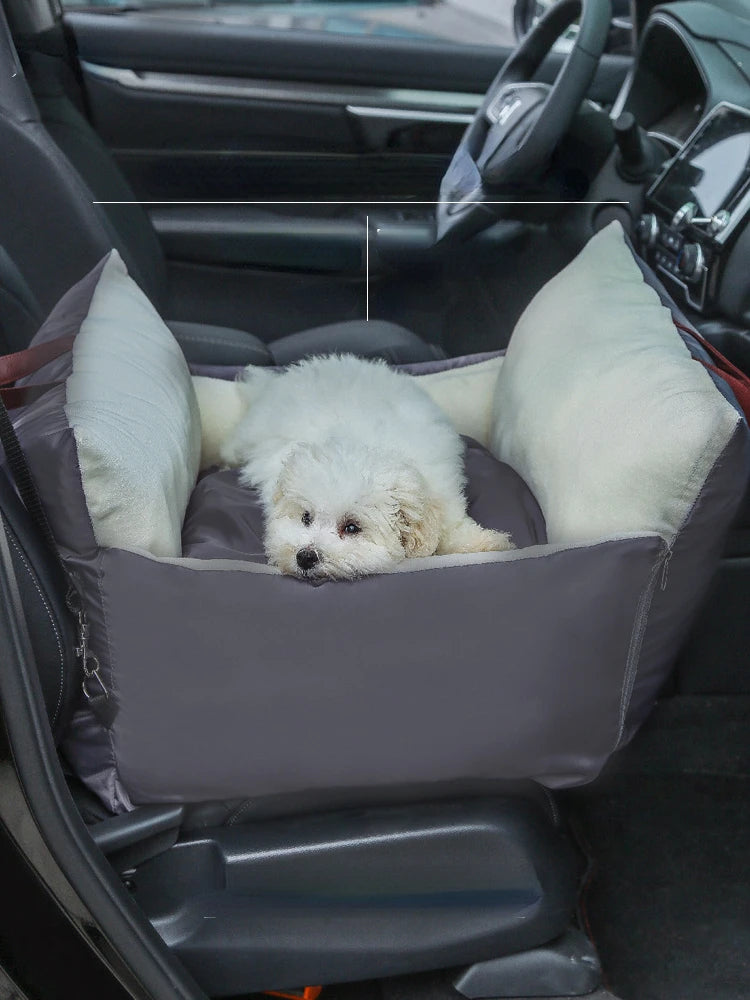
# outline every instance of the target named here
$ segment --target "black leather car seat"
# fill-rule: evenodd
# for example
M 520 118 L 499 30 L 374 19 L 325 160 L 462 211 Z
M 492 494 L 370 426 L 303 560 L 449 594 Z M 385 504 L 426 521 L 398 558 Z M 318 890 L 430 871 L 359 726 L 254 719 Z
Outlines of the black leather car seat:
M 280 338 L 268 344 L 239 330 L 178 321 L 168 322 L 169 326 L 189 360 L 196 365 L 232 365 L 236 364 L 287 365 L 307 355 L 325 353 L 334 347 L 366 357 L 380 357 L 392 363 L 411 363 L 426 360 L 425 343 L 409 331 L 396 325 L 376 320 L 366 324 L 343 323 L 326 326 Z M 4 247 L 0 246 L 0 354 L 24 349 L 45 319 L 45 312 L 21 272 Z
M 169 324 L 167 265 L 161 245 L 146 213 L 139 204 L 100 206 L 95 201 L 137 201 L 110 153 L 75 103 L 75 81 L 63 58 L 34 52 L 24 57 L 30 80 L 22 68 L 4 13 L 0 7 L 0 140 L 4 151 L 0 168 L 0 190 L 4 193 L 0 215 L 0 239 L 33 293 L 43 317 L 70 287 L 86 274 L 113 246 L 118 249 L 128 269 Z M 246 331 L 202 323 L 170 323 L 190 362 L 217 364 L 285 364 L 311 354 L 328 351 L 351 352 L 367 357 L 382 357 L 394 363 L 410 363 L 444 357 L 444 352 L 401 326 L 384 322 L 349 321 L 298 333 L 267 343 Z

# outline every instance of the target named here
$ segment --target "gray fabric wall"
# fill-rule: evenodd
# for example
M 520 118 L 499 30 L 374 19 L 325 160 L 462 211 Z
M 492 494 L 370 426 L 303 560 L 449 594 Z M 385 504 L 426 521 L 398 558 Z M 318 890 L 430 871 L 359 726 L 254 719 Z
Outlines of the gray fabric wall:
M 109 694 L 79 707 L 69 731 L 65 750 L 80 776 L 115 812 L 140 802 L 208 800 L 306 791 L 529 777 L 555 788 L 593 779 L 617 745 L 634 732 L 666 677 L 697 600 L 711 576 L 725 530 L 744 491 L 748 465 L 748 434 L 744 422 L 715 466 L 671 552 L 658 536 L 630 537 L 559 550 L 541 546 L 493 556 L 470 566 L 425 568 L 346 583 L 310 584 L 278 575 L 264 566 L 221 560 L 161 560 L 118 549 L 97 549 L 83 495 L 73 434 L 64 418 L 65 388 L 60 385 L 17 416 L 17 428 L 59 543 L 85 595 L 93 647 Z M 41 332 L 40 340 L 76 331 L 98 279 L 94 272 L 71 292 Z M 67 376 L 70 362 L 64 357 L 39 373 L 39 382 Z

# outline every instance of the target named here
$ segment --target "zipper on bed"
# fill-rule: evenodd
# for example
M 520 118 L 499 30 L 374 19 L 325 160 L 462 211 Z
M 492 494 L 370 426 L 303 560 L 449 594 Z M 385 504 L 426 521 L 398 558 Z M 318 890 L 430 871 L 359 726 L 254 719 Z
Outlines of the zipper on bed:
M 662 566 L 661 583 L 660 587 L 661 591 L 665 591 L 668 583 L 669 566 L 673 553 L 674 542 L 670 542 L 667 547 L 663 560 Z
M 668 580 L 668 568 L 673 552 L 673 543 L 665 543 L 652 570 L 646 587 L 640 597 L 636 612 L 623 683 L 623 690 L 620 713 L 620 722 L 614 750 L 620 745 L 625 727 L 625 720 L 633 689 L 645 631 L 657 582 L 661 576 L 660 589 L 665 591 Z

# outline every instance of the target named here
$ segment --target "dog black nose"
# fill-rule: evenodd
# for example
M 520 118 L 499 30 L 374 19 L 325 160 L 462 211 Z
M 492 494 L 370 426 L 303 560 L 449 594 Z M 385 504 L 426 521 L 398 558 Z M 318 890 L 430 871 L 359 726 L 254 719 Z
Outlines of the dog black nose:
M 316 551 L 311 548 L 303 548 L 298 551 L 296 555 L 296 561 L 300 569 L 307 572 L 319 562 L 319 557 Z

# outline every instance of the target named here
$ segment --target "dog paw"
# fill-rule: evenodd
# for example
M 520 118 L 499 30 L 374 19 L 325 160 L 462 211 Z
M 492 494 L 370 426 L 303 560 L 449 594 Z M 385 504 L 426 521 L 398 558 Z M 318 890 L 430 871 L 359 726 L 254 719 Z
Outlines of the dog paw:
M 477 547 L 471 551 L 483 552 L 512 550 L 516 548 L 509 533 L 496 531 L 491 529 L 481 529 L 481 534 L 477 539 Z
M 466 520 L 455 526 L 443 538 L 437 550 L 438 554 L 491 552 L 513 550 L 515 546 L 509 533 L 484 528 L 468 517 Z

